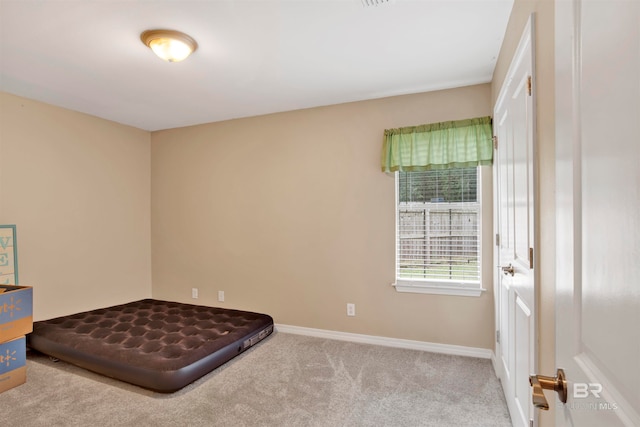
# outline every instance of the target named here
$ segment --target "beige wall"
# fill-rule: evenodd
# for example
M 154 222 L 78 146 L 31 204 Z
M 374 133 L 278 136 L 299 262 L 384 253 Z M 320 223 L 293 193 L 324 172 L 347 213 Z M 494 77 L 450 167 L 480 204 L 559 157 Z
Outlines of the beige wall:
M 34 318 L 38 320 L 151 296 L 150 223 L 150 134 L 144 131 L 0 92 L 0 224 L 17 224 L 20 283 L 34 286 Z
M 492 349 L 493 338 L 493 297 L 491 291 L 491 238 L 486 243 L 484 287 L 490 290 L 479 298 L 397 293 L 390 285 L 394 280 L 394 179 L 379 170 L 383 129 L 388 128 L 491 115 L 491 86 L 487 84 L 456 89 L 310 109 L 156 132 L 151 135 L 153 297 L 157 298 L 217 305 L 217 290 L 227 294 L 223 306 L 271 313 L 277 323 L 330 330 Z M 487 234 L 491 235 L 491 191 L 487 191 L 487 209 L 484 213 Z M 347 302 L 356 303 L 357 317 L 346 317 Z M 191 300 L 191 287 L 199 287 L 200 299 Z M 483 176 L 490 185 L 490 169 Z
M 189 302 L 192 286 L 200 289 L 199 303 L 217 305 L 217 290 L 226 291 L 224 306 L 271 313 L 278 323 L 347 332 L 485 348 L 492 347 L 493 307 L 491 288 L 491 239 L 485 240 L 483 283 L 488 292 L 479 298 L 396 293 L 390 285 L 394 279 L 394 179 L 379 171 L 382 131 L 387 128 L 489 115 L 491 108 L 491 86 L 485 85 L 284 113 L 152 133 L 7 94 L 1 94 L 0 171 L 0 223 L 17 223 L 21 283 L 35 286 L 34 314 L 37 320 L 151 296 Z M 485 191 L 484 228 L 491 231 L 491 191 Z M 356 303 L 357 317 L 346 317 L 346 302 Z M 490 184 L 490 170 L 485 169 L 482 178 Z M 153 290 L 150 275 L 153 256 Z
M 492 101 L 495 102 L 513 56 L 527 21 L 531 13 L 535 13 L 535 74 L 535 86 L 537 123 L 536 127 L 539 161 L 539 203 L 537 211 L 539 221 L 540 245 L 536 252 L 539 260 L 539 281 L 537 293 L 538 303 L 537 313 L 538 318 L 539 338 L 538 354 L 540 375 L 554 375 L 556 370 L 555 361 L 555 190 L 555 106 L 554 19 L 554 0 L 537 0 L 533 1 L 515 0 L 507 31 L 494 74 L 492 86 Z M 540 426 L 554 425 L 553 407 L 550 412 L 540 411 Z

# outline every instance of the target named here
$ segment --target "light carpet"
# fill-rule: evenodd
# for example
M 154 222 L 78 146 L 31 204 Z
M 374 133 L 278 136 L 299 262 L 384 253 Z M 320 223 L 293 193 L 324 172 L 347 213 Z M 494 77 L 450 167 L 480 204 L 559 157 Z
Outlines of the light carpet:
M 27 359 L 27 383 L 0 394 L 0 424 L 14 426 L 235 426 L 306 426 L 310 427 L 361 426 L 512 426 L 502 392 L 489 360 L 362 344 L 276 332 L 268 339 L 192 384 L 173 394 L 156 393 L 92 373 L 63 362 L 54 362 L 39 353 L 29 352 Z

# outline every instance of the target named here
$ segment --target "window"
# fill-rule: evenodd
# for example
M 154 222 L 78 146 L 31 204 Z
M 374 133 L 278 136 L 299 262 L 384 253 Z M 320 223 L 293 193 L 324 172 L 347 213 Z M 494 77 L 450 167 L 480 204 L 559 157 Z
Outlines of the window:
M 436 293 L 479 296 L 482 290 L 480 286 L 480 234 L 481 214 L 479 172 L 479 167 L 460 168 L 396 173 L 397 188 L 396 275 L 396 289 L 403 292 Z

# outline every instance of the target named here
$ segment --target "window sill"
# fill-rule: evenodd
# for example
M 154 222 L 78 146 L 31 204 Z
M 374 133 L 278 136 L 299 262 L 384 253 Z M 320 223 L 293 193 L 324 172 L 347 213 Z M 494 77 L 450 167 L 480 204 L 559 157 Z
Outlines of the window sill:
M 481 286 L 477 284 L 467 284 L 453 285 L 438 283 L 431 283 L 419 281 L 410 281 L 402 280 L 392 284 L 397 292 L 412 293 L 429 294 L 479 297 L 487 290 L 479 287 Z

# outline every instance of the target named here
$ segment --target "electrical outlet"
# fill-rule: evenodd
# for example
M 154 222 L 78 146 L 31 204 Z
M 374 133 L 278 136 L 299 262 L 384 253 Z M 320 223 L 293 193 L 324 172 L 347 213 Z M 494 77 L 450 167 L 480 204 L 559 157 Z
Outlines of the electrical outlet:
M 220 302 L 224 302 L 225 298 L 224 291 L 218 291 L 218 301 Z
M 192 288 L 192 297 L 193 299 L 197 299 L 198 297 L 198 288 Z
M 355 316 L 355 304 L 351 303 L 347 303 L 347 316 Z

